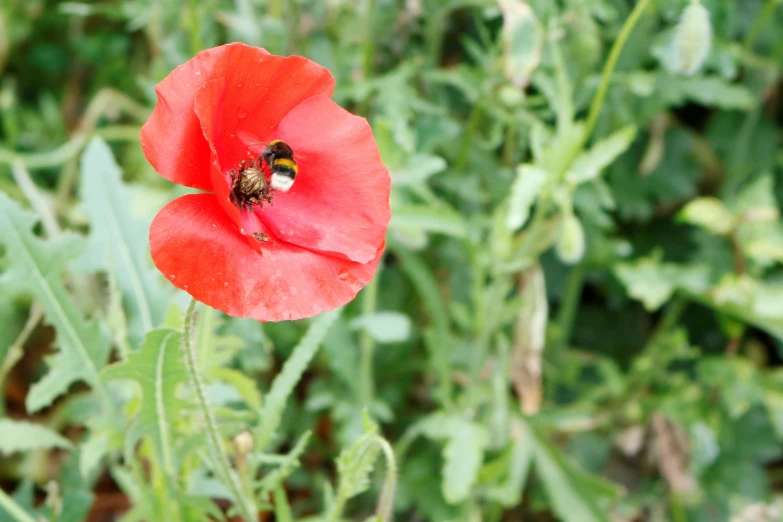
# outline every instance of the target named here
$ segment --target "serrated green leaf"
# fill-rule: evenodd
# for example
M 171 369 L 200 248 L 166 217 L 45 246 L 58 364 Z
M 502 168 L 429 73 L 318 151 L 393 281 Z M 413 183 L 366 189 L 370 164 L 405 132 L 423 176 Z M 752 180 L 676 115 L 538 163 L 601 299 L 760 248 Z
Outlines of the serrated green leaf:
M 221 367 L 215 367 L 209 373 L 210 377 L 216 380 L 225 382 L 232 385 L 237 391 L 244 401 L 252 410 L 257 412 L 262 406 L 262 396 L 256 385 L 256 381 L 237 370 L 231 368 Z
M 304 452 L 311 436 L 311 432 L 305 432 L 299 439 L 295 445 L 291 450 L 274 470 L 265 474 L 259 485 L 259 488 L 261 492 L 259 496 L 263 498 L 269 493 L 281 486 L 284 480 L 293 473 L 299 465 L 299 459 Z
M 654 255 L 631 263 L 621 263 L 616 266 L 615 271 L 618 277 L 623 283 L 630 295 L 641 301 L 648 310 L 655 310 L 670 298 L 676 289 L 682 289 L 690 293 L 696 294 L 706 291 L 709 286 L 709 268 L 703 265 L 679 265 L 671 263 L 661 263 L 659 256 Z
M 351 326 L 356 329 L 361 328 L 370 334 L 374 340 L 380 343 L 386 343 L 401 342 L 406 340 L 410 337 L 411 327 L 411 322 L 408 316 L 399 312 L 386 311 L 363 315 L 350 322 Z
M 468 421 L 463 421 L 455 426 L 443 451 L 444 461 L 442 473 L 443 478 L 442 491 L 447 502 L 455 504 L 467 499 L 476 480 L 483 460 L 484 451 L 489 441 L 489 437 L 484 427 Z
M 630 147 L 636 137 L 636 127 L 629 125 L 600 140 L 587 151 L 578 156 L 569 170 L 567 177 L 570 182 L 577 184 L 588 182 L 598 177 L 603 170 L 611 164 Z
M 565 522 L 608 522 L 607 510 L 599 505 L 597 499 L 615 496 L 617 492 L 615 486 L 604 479 L 589 475 L 568 459 L 559 448 L 552 446 L 540 436 L 536 435 L 530 427 L 526 427 L 525 432 L 535 438 L 534 465 L 554 512 Z
M 40 449 L 61 448 L 68 449 L 72 448 L 71 442 L 59 434 L 44 426 L 24 421 L 18 421 L 10 419 L 0 419 L 0 454 L 9 455 L 13 453 Z
M 727 234 L 733 230 L 736 224 L 735 218 L 722 202 L 718 199 L 713 197 L 701 197 L 691 201 L 679 212 L 678 217 L 681 221 L 695 225 L 705 229 L 715 234 L 722 235 Z
M 4 194 L 0 193 L 0 243 L 5 245 L 10 263 L 9 269 L 0 278 L 0 287 L 28 292 L 33 295 L 42 308 L 49 323 L 55 328 L 60 352 L 49 360 L 50 371 L 32 387 L 26 401 L 27 411 L 34 412 L 49 405 L 56 397 L 65 392 L 71 383 L 82 380 L 93 386 L 100 386 L 98 372 L 104 365 L 109 355 L 109 342 L 97 323 L 88 323 L 80 316 L 77 308 L 59 279 L 64 266 L 78 255 L 81 249 L 81 239 L 74 235 L 66 234 L 51 240 L 43 241 L 34 236 L 31 229 L 37 220 L 32 214 L 23 210 Z
M 390 229 L 405 230 L 413 229 L 430 233 L 440 233 L 454 237 L 463 238 L 466 234 L 466 229 L 464 221 L 461 215 L 446 207 L 441 207 L 406 205 L 398 205 L 393 207 L 393 212 Z
M 405 167 L 396 169 L 392 172 L 392 183 L 396 186 L 417 186 L 425 182 L 433 175 L 443 171 L 447 168 L 447 163 L 442 157 L 430 154 L 417 153 L 412 155 L 409 159 Z
M 511 231 L 515 231 L 522 227 L 526 222 L 530 214 L 530 210 L 534 202 L 537 198 L 546 181 L 550 176 L 546 171 L 531 165 L 521 165 L 517 170 L 517 174 L 514 182 L 511 188 L 508 213 L 506 217 L 506 227 Z
M 177 387 L 188 379 L 181 351 L 182 333 L 173 330 L 159 329 L 148 333 L 140 349 L 130 354 L 126 361 L 114 364 L 104 369 L 101 376 L 106 380 L 129 380 L 138 383 L 141 389 L 141 402 L 136 419 L 126 438 L 126 447 L 133 447 L 141 437 L 149 437 L 152 441 L 158 457 L 168 472 L 175 470 L 173 456 L 173 430 L 170 423 L 177 417 L 184 406 L 184 401 L 177 397 Z
M 106 454 L 109 446 L 109 432 L 101 431 L 91 433 L 89 437 L 80 445 L 79 466 L 81 476 L 86 479 L 91 476 L 98 467 L 100 462 Z
M 339 476 L 338 497 L 346 500 L 367 490 L 370 483 L 370 474 L 373 470 L 375 461 L 380 451 L 378 444 L 373 440 L 378 434 L 377 425 L 366 426 L 366 432 L 350 446 L 342 450 L 336 461 L 337 468 Z
M 315 319 L 305 335 L 296 347 L 273 382 L 269 392 L 264 398 L 264 404 L 260 417 L 260 421 L 255 434 L 256 447 L 262 451 L 271 441 L 279 425 L 286 401 L 301 378 L 307 366 L 315 355 L 319 347 L 335 320 L 339 317 L 342 310 L 338 309 L 331 312 L 325 313 Z
M 134 217 L 131 211 L 132 192 L 122 183 L 121 173 L 108 146 L 98 137 L 91 140 L 82 157 L 81 164 L 81 192 L 85 210 L 90 218 L 89 249 L 82 262 L 92 268 L 106 270 L 115 277 L 124 295 L 130 321 L 130 328 L 137 340 L 162 322 L 167 300 L 151 267 L 148 236 L 149 224 Z

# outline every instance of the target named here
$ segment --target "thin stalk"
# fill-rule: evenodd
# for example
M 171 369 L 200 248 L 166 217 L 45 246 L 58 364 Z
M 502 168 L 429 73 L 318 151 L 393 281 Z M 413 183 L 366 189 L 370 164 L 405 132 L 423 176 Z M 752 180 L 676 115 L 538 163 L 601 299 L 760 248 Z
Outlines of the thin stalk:
M 36 522 L 36 520 L 26 512 L 9 496 L 0 488 L 0 505 L 16 522 Z
M 583 149 L 594 128 L 607 94 L 610 80 L 620 55 L 632 31 L 637 24 L 642 15 L 650 3 L 650 0 L 639 0 L 630 15 L 626 20 L 611 49 L 607 60 L 603 69 L 599 87 L 591 103 L 586 124 L 581 146 L 577 150 Z
M 743 43 L 745 50 L 750 51 L 766 25 L 771 19 L 778 4 L 779 0 L 766 0 L 766 1 L 749 30 Z
M 192 299 L 185 316 L 183 345 L 184 361 L 191 385 L 195 393 L 203 416 L 206 423 L 207 433 L 213 460 L 216 466 L 216 470 L 222 481 L 230 490 L 235 502 L 235 507 L 247 522 L 255 522 L 257 510 L 251 499 L 245 498 L 239 479 L 231 468 L 228 456 L 222 443 L 214 416 L 207 402 L 204 386 L 197 364 L 196 352 L 192 340 L 193 321 L 196 301 Z
M 567 282 L 565 292 L 558 315 L 557 323 L 559 327 L 559 343 L 566 344 L 570 339 L 576 313 L 582 292 L 585 277 L 583 265 L 581 263 L 572 268 Z
M 455 170 L 462 170 L 466 164 L 471 147 L 472 142 L 481 120 L 480 102 L 478 100 L 473 103 L 466 128 L 461 141 L 459 149 L 459 154 L 454 163 Z
M 5 357 L 0 365 L 0 389 L 5 389 L 4 383 L 11 370 L 22 357 L 24 353 L 24 346 L 31 335 L 43 317 L 43 311 L 39 306 L 34 304 L 31 308 L 28 318 L 22 330 L 8 350 Z M 0 418 L 5 414 L 5 402 L 0 398 Z
M 365 330 L 362 330 L 360 340 L 360 351 L 361 363 L 360 398 L 363 406 L 369 409 L 373 400 L 374 390 L 373 362 L 375 342 L 371 334 Z M 370 315 L 375 313 L 377 306 L 377 297 L 379 285 L 379 275 L 377 274 L 365 288 L 362 293 L 362 315 Z
M 375 0 L 366 0 L 366 10 L 363 21 L 363 38 L 364 42 L 363 47 L 363 77 L 365 80 L 371 77 L 373 70 L 373 66 L 375 50 L 375 44 L 373 36 L 373 17 Z
M 13 176 L 17 184 L 39 216 L 43 225 L 44 229 L 49 237 L 54 237 L 60 234 L 61 230 L 57 221 L 49 206 L 34 183 L 23 163 L 19 161 L 14 161 L 11 166 Z

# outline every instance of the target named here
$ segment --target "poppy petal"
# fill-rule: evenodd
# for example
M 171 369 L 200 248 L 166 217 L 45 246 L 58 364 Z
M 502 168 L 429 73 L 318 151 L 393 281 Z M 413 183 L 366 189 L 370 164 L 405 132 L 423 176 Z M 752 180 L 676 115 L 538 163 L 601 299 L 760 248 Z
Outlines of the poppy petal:
M 384 248 L 382 242 L 374 258 L 364 265 L 310 251 L 282 242 L 272 241 L 264 243 L 261 255 L 251 244 L 253 240 L 238 233 L 235 225 L 223 211 L 212 194 L 192 194 L 175 199 L 163 208 L 153 220 L 150 231 L 151 256 L 157 267 L 172 283 L 208 305 L 234 316 L 249 317 L 263 321 L 292 320 L 311 316 L 344 305 L 373 277 Z
M 281 116 L 302 99 L 315 95 L 330 95 L 334 86 L 333 78 L 327 70 L 304 58 L 273 56 L 263 49 L 235 43 L 203 51 L 191 60 L 178 67 L 156 87 L 158 102 L 152 115 L 142 129 L 141 140 L 145 155 L 159 174 L 176 183 L 205 190 L 212 190 L 210 175 L 210 150 L 194 110 L 194 102 L 200 87 L 207 82 L 221 77 L 229 80 L 235 91 L 250 100 L 272 100 L 281 104 Z M 301 85 L 296 97 L 287 93 L 282 96 L 276 95 L 279 70 L 282 64 L 291 70 Z M 286 99 L 291 104 L 285 107 Z
M 327 97 L 313 97 L 303 102 L 285 116 L 275 132 L 276 139 L 281 139 L 292 147 L 298 170 L 294 185 L 288 192 L 276 192 L 273 206 L 267 206 L 254 212 L 280 238 L 293 244 L 319 251 L 339 254 L 352 261 L 367 262 L 375 257 L 377 247 L 384 239 L 391 215 L 389 199 L 391 181 L 388 171 L 382 162 L 370 126 L 364 118 L 353 115 Z
M 219 153 L 218 157 L 223 173 L 235 168 L 240 161 L 248 158 L 248 148 L 237 136 L 247 135 L 247 129 L 252 129 L 259 140 L 266 140 L 258 145 L 262 148 L 285 115 L 303 101 L 314 96 L 331 96 L 334 89 L 334 78 L 328 70 L 308 59 L 298 56 L 283 57 L 265 54 L 260 60 L 237 65 L 237 70 L 223 78 L 224 82 L 213 82 L 200 88 L 195 100 L 195 111 L 200 121 L 203 134 Z

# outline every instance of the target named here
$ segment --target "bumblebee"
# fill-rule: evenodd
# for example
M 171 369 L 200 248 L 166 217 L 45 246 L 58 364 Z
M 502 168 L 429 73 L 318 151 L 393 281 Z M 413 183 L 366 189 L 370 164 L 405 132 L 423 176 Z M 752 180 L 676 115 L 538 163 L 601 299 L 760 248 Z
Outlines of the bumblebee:
M 259 159 L 268 166 L 270 174 L 270 187 L 275 190 L 286 192 L 292 187 L 297 174 L 298 168 L 294 158 L 293 151 L 289 145 L 280 140 L 273 140 L 264 149 Z

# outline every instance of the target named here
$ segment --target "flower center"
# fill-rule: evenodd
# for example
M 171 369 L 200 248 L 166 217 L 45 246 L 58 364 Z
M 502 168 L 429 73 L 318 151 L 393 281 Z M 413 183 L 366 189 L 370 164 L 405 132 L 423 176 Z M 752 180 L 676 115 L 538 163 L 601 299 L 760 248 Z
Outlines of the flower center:
M 238 170 L 231 170 L 229 173 L 232 183 L 230 194 L 230 200 L 239 208 L 247 211 L 251 211 L 255 205 L 262 206 L 264 202 L 272 203 L 273 194 L 272 189 L 264 173 L 261 159 L 257 160 L 243 160 L 240 164 Z
M 298 170 L 291 147 L 281 140 L 273 140 L 264 149 L 261 155 L 255 160 L 244 160 L 240 163 L 239 168 L 229 172 L 232 182 L 230 199 L 237 207 L 251 212 L 255 205 L 262 207 L 264 202 L 271 203 L 275 191 L 286 192 L 293 186 Z M 265 177 L 268 170 L 269 180 Z

